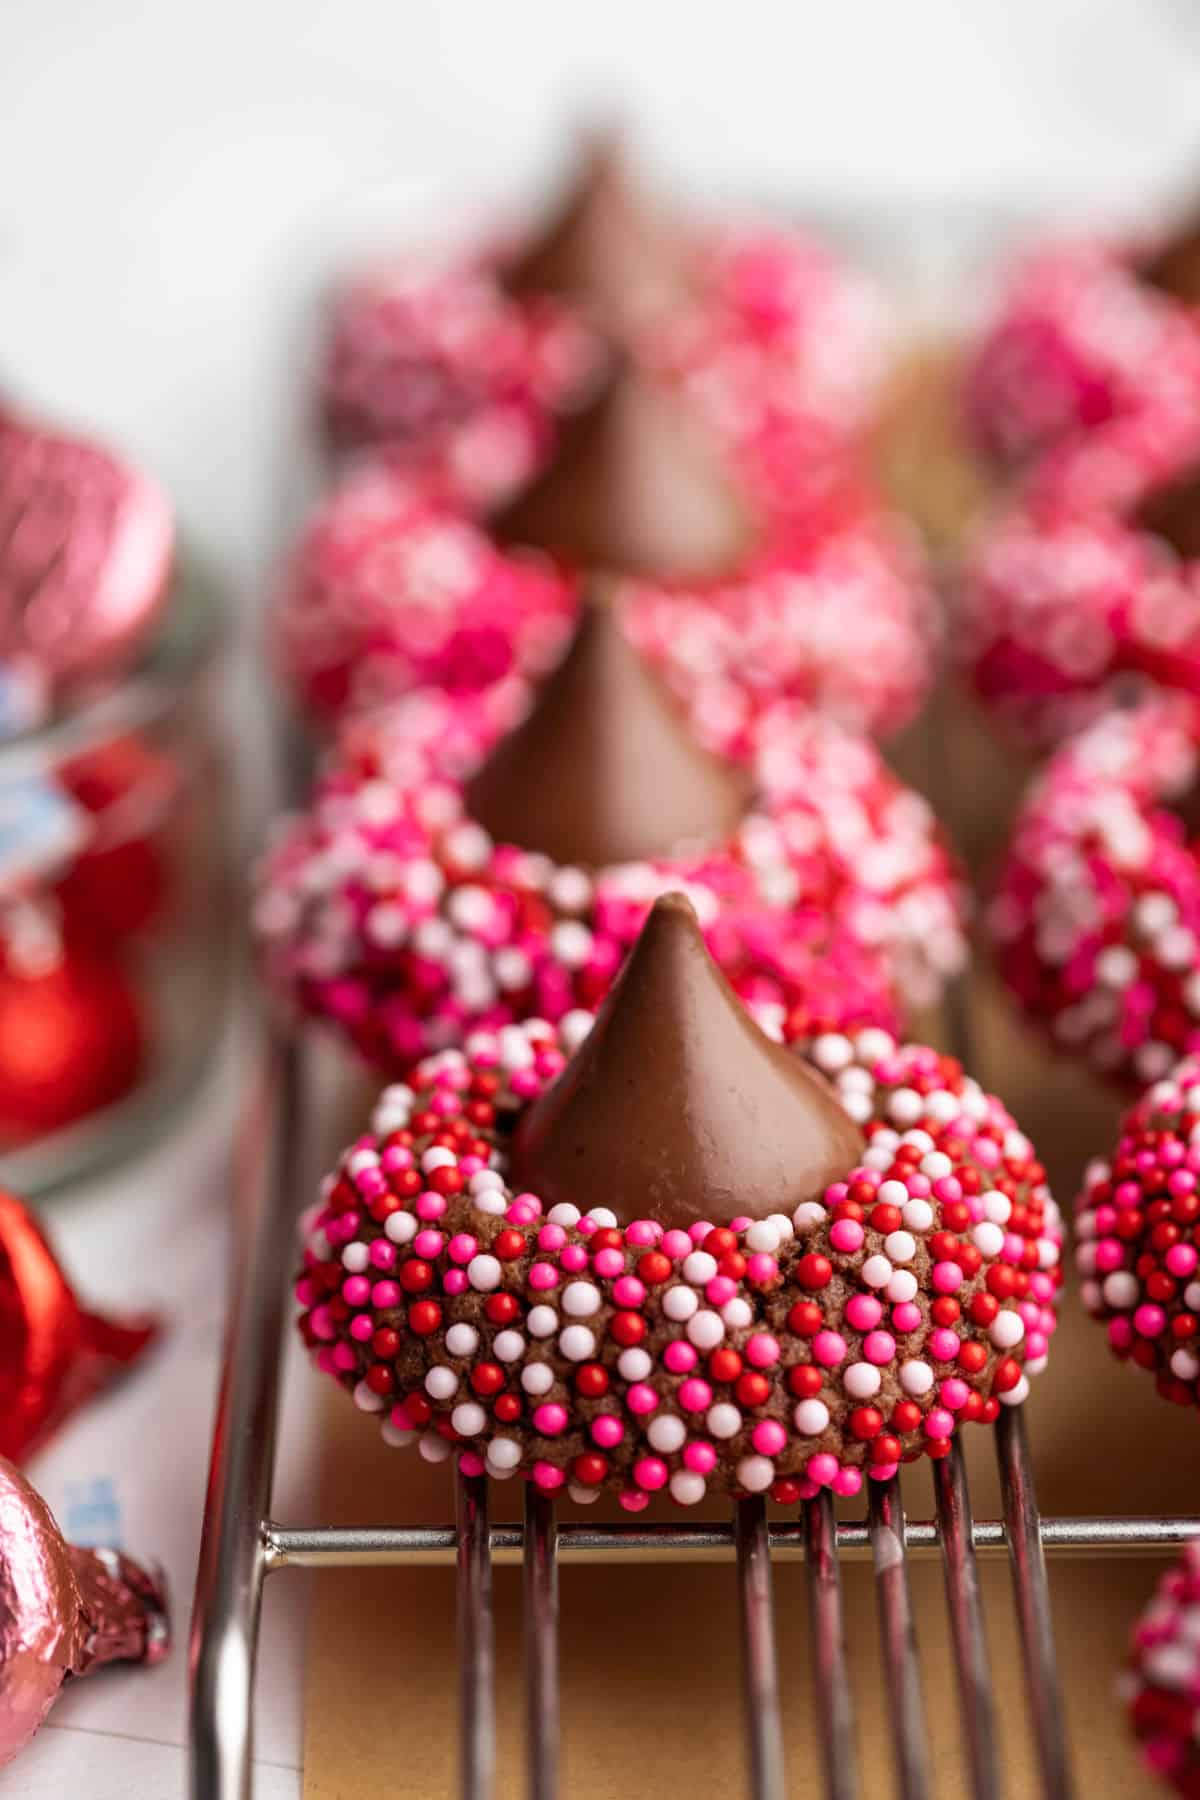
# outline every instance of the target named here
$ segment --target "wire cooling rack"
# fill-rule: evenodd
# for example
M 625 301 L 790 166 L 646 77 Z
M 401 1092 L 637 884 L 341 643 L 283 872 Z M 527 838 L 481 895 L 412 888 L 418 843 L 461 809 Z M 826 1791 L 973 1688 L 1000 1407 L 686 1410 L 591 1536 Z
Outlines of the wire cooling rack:
M 828 1489 L 786 1521 L 769 1520 L 761 1496 L 739 1501 L 729 1524 L 556 1524 L 552 1503 L 530 1489 L 522 1525 L 491 1525 L 487 1478 L 458 1477 L 456 1523 L 438 1528 L 285 1527 L 271 1518 L 279 1376 L 288 1280 L 278 1247 L 291 1241 L 302 1186 L 305 1050 L 279 1032 L 269 1043 L 264 1084 L 247 1122 L 248 1215 L 240 1222 L 240 1272 L 227 1327 L 191 1632 L 190 1780 L 192 1800 L 252 1800 L 253 1693 L 261 1600 L 266 1577 L 284 1569 L 397 1564 L 456 1565 L 460 1693 L 459 1785 L 465 1800 L 488 1800 L 495 1772 L 494 1663 L 491 1571 L 496 1564 L 523 1564 L 528 1793 L 536 1800 L 559 1794 L 558 1563 L 653 1560 L 732 1562 L 739 1596 L 748 1788 L 756 1800 L 782 1800 L 787 1793 L 772 1593 L 772 1562 L 802 1559 L 808 1570 L 815 1695 L 826 1792 L 831 1800 L 852 1800 L 859 1792 L 839 1571 L 843 1560 L 870 1560 L 873 1565 L 899 1795 L 917 1800 L 931 1792 L 907 1565 L 910 1558 L 941 1556 L 971 1796 L 997 1800 L 1002 1793 L 992 1688 L 977 1568 L 979 1556 L 1008 1555 L 1022 1646 L 1029 1721 L 1045 1800 L 1067 1800 L 1074 1792 L 1060 1695 L 1045 1565 L 1046 1554 L 1163 1551 L 1200 1534 L 1200 1517 L 1040 1517 L 1022 1408 L 1004 1408 L 994 1431 L 1004 1518 L 974 1521 L 960 1447 L 933 1466 L 936 1518 L 906 1521 L 899 1480 L 871 1484 L 866 1519 L 836 1523 Z

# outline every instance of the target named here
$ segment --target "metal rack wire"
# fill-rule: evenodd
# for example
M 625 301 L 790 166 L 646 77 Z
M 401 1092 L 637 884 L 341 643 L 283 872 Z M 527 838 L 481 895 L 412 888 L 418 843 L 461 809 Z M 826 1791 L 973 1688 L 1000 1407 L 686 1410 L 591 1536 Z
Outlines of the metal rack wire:
M 227 1328 L 191 1633 L 191 1793 L 194 1800 L 252 1800 L 253 1691 L 261 1598 L 267 1575 L 285 1569 L 400 1564 L 456 1564 L 460 1686 L 460 1791 L 466 1800 L 487 1800 L 495 1773 L 493 1566 L 523 1564 L 528 1790 L 533 1800 L 552 1800 L 559 1792 L 558 1563 L 651 1560 L 734 1562 L 739 1597 L 749 1790 L 759 1800 L 782 1800 L 786 1792 L 781 1702 L 772 1599 L 772 1563 L 801 1559 L 807 1564 L 814 1654 L 814 1686 L 827 1796 L 852 1800 L 859 1791 L 839 1573 L 843 1560 L 873 1562 L 899 1795 L 916 1800 L 930 1792 L 916 1641 L 907 1571 L 908 1559 L 941 1555 L 970 1786 L 974 1800 L 997 1800 L 1001 1790 L 995 1718 L 977 1568 L 978 1556 L 1008 1555 L 1023 1652 L 1029 1714 L 1045 1800 L 1067 1800 L 1073 1789 L 1056 1665 L 1045 1554 L 1163 1551 L 1200 1534 L 1200 1517 L 1040 1518 L 1021 1408 L 1005 1409 L 994 1431 L 1004 1508 L 1002 1520 L 973 1521 L 961 1449 L 934 1465 L 936 1519 L 907 1522 L 898 1480 L 873 1485 L 865 1521 L 837 1523 L 828 1491 L 803 1506 L 798 1520 L 769 1521 L 761 1497 L 740 1501 L 729 1525 L 556 1524 L 552 1504 L 530 1490 L 522 1524 L 491 1526 L 487 1479 L 459 1477 L 454 1527 L 285 1528 L 270 1517 L 285 1286 L 277 1245 L 288 1240 L 299 1191 L 304 1050 L 280 1035 L 273 1040 L 251 1135 L 259 1150 L 239 1257 L 240 1274 Z

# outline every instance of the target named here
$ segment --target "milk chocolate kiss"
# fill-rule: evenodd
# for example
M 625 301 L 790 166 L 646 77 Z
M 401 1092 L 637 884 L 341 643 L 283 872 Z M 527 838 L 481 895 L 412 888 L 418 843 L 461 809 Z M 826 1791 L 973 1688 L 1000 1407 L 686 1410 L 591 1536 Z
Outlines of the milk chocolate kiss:
M 1193 306 L 1200 304 L 1200 212 L 1193 210 L 1155 251 L 1138 265 L 1137 272 L 1143 282 L 1186 305 Z
M 542 685 L 524 722 L 503 738 L 466 786 L 466 807 L 495 840 L 545 854 L 561 864 L 595 867 L 667 854 L 682 843 L 728 836 L 745 813 L 751 786 L 740 770 L 707 754 L 695 741 L 664 690 L 626 638 L 609 600 L 610 585 L 594 577 L 576 634 L 561 664 Z
M 1176 479 L 1153 490 L 1133 513 L 1132 520 L 1135 525 L 1166 540 L 1182 559 L 1200 557 L 1200 464 L 1194 464 Z
M 584 140 L 582 160 L 573 182 L 544 227 L 501 276 L 505 290 L 517 297 L 548 295 L 584 304 L 607 328 L 616 329 L 649 313 L 664 313 L 685 303 L 690 287 L 683 235 L 644 204 L 631 183 L 620 142 L 613 133 L 597 133 Z
M 559 1078 L 525 1113 L 513 1139 L 511 1164 L 513 1184 L 534 1191 L 546 1202 L 609 1207 L 624 1221 L 645 1217 L 669 1227 L 786 1212 L 843 1178 L 861 1161 L 865 1141 L 822 1078 L 760 1031 L 708 954 L 691 904 L 679 893 L 658 900 L 584 1043 Z
M 756 522 L 748 505 L 680 401 L 654 385 L 627 361 L 620 361 L 592 404 L 564 420 L 556 455 L 548 468 L 491 522 L 500 542 L 544 550 L 573 563 L 661 579 L 715 579 L 740 565 L 756 538 Z

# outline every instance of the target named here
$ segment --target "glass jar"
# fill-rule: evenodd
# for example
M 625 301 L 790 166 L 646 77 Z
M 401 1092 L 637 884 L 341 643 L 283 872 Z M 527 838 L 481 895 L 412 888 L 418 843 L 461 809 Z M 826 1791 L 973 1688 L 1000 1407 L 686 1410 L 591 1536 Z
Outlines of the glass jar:
M 164 1123 L 198 1078 L 224 1017 L 233 912 L 226 852 L 224 759 L 214 700 L 223 619 L 214 588 L 195 564 L 185 563 L 164 621 L 138 665 L 35 730 L 0 743 L 0 1183 L 26 1195 L 44 1192 L 141 1146 Z

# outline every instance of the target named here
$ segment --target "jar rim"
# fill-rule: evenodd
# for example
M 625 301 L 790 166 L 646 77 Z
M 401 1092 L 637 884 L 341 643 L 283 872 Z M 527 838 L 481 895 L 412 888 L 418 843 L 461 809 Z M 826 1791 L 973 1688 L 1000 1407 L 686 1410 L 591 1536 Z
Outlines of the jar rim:
M 189 550 L 180 558 L 162 616 L 141 659 L 99 693 L 54 713 L 44 722 L 0 744 L 0 782 L 23 778 L 72 757 L 98 742 L 148 727 L 170 712 L 179 699 L 212 666 L 226 639 L 227 609 L 211 567 Z

